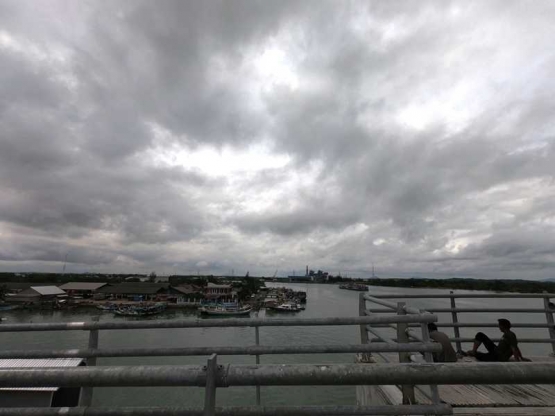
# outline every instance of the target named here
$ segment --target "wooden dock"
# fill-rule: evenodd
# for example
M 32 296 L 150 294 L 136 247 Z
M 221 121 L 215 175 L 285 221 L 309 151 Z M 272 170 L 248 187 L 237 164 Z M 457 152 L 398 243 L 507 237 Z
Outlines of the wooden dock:
M 453 407 L 453 414 L 466 416 L 477 415 L 499 415 L 503 414 L 508 416 L 555 415 L 555 385 L 534 384 L 518 385 L 442 385 L 438 386 L 439 395 L 442 403 L 448 404 Z M 357 386 L 357 404 L 363 406 L 383 404 L 388 405 L 398 405 L 403 404 L 403 396 L 400 386 Z M 415 397 L 418 404 L 433 404 L 431 397 L 429 386 L 415 386 Z M 386 358 L 388 362 L 398 362 L 396 354 L 381 354 L 370 359 L 376 363 L 384 363 Z M 554 362 L 555 358 L 551 357 L 531 357 L 532 362 Z M 476 360 L 469 358 L 458 360 L 461 365 Z

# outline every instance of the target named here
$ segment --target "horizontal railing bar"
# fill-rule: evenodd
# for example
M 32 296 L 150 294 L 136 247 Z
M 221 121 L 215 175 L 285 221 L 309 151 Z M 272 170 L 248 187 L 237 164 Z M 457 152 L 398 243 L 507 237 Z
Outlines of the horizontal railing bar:
M 422 299 L 420 298 L 441 299 L 443 298 L 448 299 L 452 297 L 457 298 L 542 298 L 546 297 L 555 298 L 555 294 L 551 293 L 519 293 L 475 294 L 458 294 L 455 293 L 451 294 L 378 294 L 373 296 L 382 299 Z
M 498 328 L 498 324 L 490 322 L 491 323 L 469 323 L 459 322 L 457 323 L 436 323 L 436 327 L 451 328 L 456 327 L 463 328 L 461 327 L 472 328 Z M 548 328 L 554 326 L 546 323 L 512 323 L 511 326 L 513 328 Z M 392 323 L 377 323 L 372 326 L 380 328 L 389 327 Z M 408 324 L 409 327 L 419 328 L 421 326 L 417 324 Z
M 456 363 L 394 364 L 348 364 L 312 365 L 308 364 L 288 365 L 237 365 L 219 366 L 216 376 L 216 385 L 220 387 L 237 386 L 344 385 L 382 385 L 417 384 L 552 384 L 555 379 L 555 363 L 539 362 L 491 363 L 490 362 L 460 364 Z M 206 386 L 206 369 L 201 366 L 115 366 L 113 367 L 41 368 L 0 369 L 0 387 L 116 387 L 139 386 Z
M 134 329 L 154 329 L 187 328 L 228 327 L 254 327 L 277 326 L 322 326 L 355 325 L 381 323 L 419 323 L 434 322 L 438 319 L 432 315 L 420 314 L 421 315 L 399 316 L 348 317 L 275 319 L 253 318 L 213 319 L 181 320 L 155 320 L 112 322 L 87 322 L 8 324 L 0 324 L 0 332 L 54 331 L 65 330 L 111 330 Z
M 518 343 L 540 343 L 555 344 L 555 339 L 543 338 L 518 338 Z M 474 342 L 474 338 L 458 338 L 450 338 L 450 342 L 470 342 L 468 343 Z M 501 338 L 490 338 L 493 342 L 497 342 L 501 341 Z M 372 339 L 371 341 L 380 340 L 380 337 Z M 398 342 L 396 338 L 390 339 L 394 342 Z
M 385 306 L 394 310 L 397 311 L 397 304 L 393 302 L 389 302 L 373 296 L 368 295 L 364 295 L 364 299 L 371 302 Z M 403 309 L 405 310 L 407 314 L 410 314 L 421 315 L 421 311 L 418 309 L 405 305 Z
M 317 416 L 340 415 L 446 415 L 452 414 L 451 406 L 443 404 L 436 405 L 398 405 L 364 406 L 287 406 L 280 407 L 266 406 L 215 407 L 215 415 L 220 416 Z M 204 416 L 204 408 L 186 407 L 76 407 L 71 408 L 65 407 L 63 408 L 0 408 L 0 416 L 58 416 L 62 415 L 69 416 L 139 416 Z
M 555 309 L 511 308 L 513 309 L 503 308 L 427 308 L 426 311 L 432 313 L 447 313 L 451 312 L 466 313 L 541 313 L 550 312 L 555 313 Z M 368 309 L 368 312 L 373 313 L 393 313 L 394 311 L 387 309 Z
M 197 347 L 175 348 L 113 348 L 91 349 L 49 350 L 0 350 L 0 359 L 15 358 L 81 358 L 104 357 L 175 356 L 206 356 L 214 353 L 220 355 L 260 355 L 283 354 L 318 354 L 343 353 L 402 352 L 441 352 L 441 345 L 430 343 L 392 344 L 384 343 L 373 343 L 371 344 L 312 345 L 286 346 L 255 346 L 233 347 Z

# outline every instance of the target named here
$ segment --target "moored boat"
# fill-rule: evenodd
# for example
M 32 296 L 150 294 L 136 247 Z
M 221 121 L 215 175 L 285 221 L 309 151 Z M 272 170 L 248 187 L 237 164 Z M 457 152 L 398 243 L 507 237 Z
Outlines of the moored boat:
M 350 283 L 348 284 L 344 284 L 339 286 L 340 289 L 356 291 L 369 291 L 368 286 L 363 284 Z
M 253 308 L 249 305 L 245 306 L 237 307 L 215 306 L 209 306 L 201 307 L 198 309 L 200 313 L 204 315 L 217 316 L 232 316 L 249 315 L 252 309 Z
M 134 305 L 130 306 L 126 306 L 117 308 L 114 312 L 116 315 L 125 316 L 147 316 L 157 314 L 163 312 L 166 308 L 166 303 L 157 303 L 153 305 L 146 305 L 136 306 Z
M 274 306 L 267 306 L 267 309 L 272 311 L 279 312 L 297 312 L 301 311 L 301 309 L 297 303 L 296 303 L 286 302 L 288 303 L 284 303 Z
M 107 303 L 103 305 L 97 305 L 96 308 L 103 311 L 112 312 L 118 309 L 119 308 L 117 304 L 109 303 Z

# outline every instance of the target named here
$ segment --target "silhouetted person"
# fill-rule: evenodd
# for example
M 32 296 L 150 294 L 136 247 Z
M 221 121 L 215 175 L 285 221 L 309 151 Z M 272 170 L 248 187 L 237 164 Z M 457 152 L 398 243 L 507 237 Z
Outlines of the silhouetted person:
M 488 336 L 481 332 L 476 333 L 473 349 L 468 351 L 468 355 L 473 356 L 480 361 L 508 361 L 512 355 L 516 361 L 530 361 L 523 358 L 518 346 L 517 336 L 510 330 L 511 324 L 509 320 L 505 319 L 499 319 L 498 322 L 500 331 L 503 333 L 502 339 L 497 346 L 492 342 Z M 477 351 L 482 343 L 487 350 L 487 353 Z
M 442 346 L 442 351 L 438 353 L 433 353 L 434 362 L 457 362 L 457 357 L 456 353 L 451 344 L 449 337 L 445 333 L 438 331 L 437 327 L 433 322 L 428 324 L 429 335 L 432 340 L 438 343 Z

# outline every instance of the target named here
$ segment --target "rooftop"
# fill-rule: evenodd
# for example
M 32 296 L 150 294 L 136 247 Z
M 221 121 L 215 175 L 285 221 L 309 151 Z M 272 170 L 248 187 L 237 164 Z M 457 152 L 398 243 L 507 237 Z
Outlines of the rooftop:
M 69 282 L 59 286 L 60 289 L 67 290 L 89 290 L 93 291 L 98 289 L 108 284 L 106 283 L 90 282 Z
M 162 290 L 168 289 L 169 285 L 168 283 L 153 283 L 131 282 L 123 282 L 113 286 L 107 285 L 102 287 L 97 290 L 101 293 L 120 294 L 155 294 Z
M 40 294 L 41 295 L 62 295 L 66 294 L 65 291 L 55 286 L 31 286 L 31 289 Z

